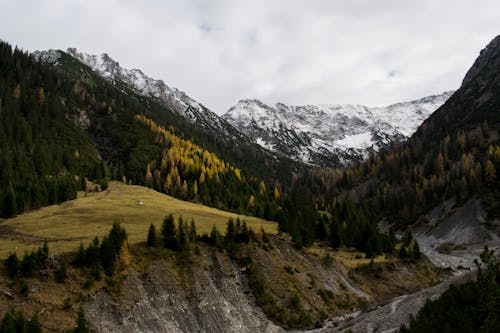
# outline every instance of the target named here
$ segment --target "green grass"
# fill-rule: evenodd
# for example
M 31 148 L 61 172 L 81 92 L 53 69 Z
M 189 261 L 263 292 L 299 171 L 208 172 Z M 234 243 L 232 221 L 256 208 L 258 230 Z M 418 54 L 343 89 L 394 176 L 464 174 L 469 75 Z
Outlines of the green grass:
M 209 233 L 214 224 L 223 233 L 228 219 L 240 217 L 255 231 L 259 231 L 262 226 L 267 233 L 276 234 L 278 224 L 253 217 L 239 215 L 219 210 L 198 204 L 179 200 L 145 187 L 124 184 L 117 182 L 111 182 L 109 188 L 103 192 L 95 192 L 79 193 L 77 199 L 57 205 L 48 206 L 35 211 L 20 215 L 16 218 L 0 221 L 0 258 L 6 258 L 9 252 L 15 251 L 20 255 L 29 250 L 38 246 L 43 239 L 48 239 L 51 253 L 58 253 L 76 250 L 81 241 L 86 244 L 97 235 L 101 237 L 107 234 L 114 220 L 119 220 L 127 231 L 129 244 L 146 241 L 148 227 L 153 222 L 159 231 L 162 221 L 166 214 L 172 213 L 177 218 L 181 216 L 189 222 L 194 218 L 198 234 Z M 140 200 L 144 205 L 139 205 Z

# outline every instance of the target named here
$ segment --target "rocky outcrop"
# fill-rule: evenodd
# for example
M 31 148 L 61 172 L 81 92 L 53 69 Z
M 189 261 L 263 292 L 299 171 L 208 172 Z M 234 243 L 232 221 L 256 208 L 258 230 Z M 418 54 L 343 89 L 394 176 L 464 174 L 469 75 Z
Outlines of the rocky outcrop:
M 99 332 L 266 332 L 282 332 L 283 330 L 268 320 L 253 298 L 242 270 L 226 256 L 211 248 L 206 254 L 189 258 L 153 261 L 149 268 L 143 273 L 131 270 L 122 287 L 122 292 L 117 299 L 111 298 L 107 292 L 100 292 L 86 308 L 87 318 Z

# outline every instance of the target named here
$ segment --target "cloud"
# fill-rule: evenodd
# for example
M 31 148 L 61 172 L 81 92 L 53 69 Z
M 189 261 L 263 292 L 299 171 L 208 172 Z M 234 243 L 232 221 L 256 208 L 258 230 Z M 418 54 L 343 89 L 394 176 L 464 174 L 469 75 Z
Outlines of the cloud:
M 238 100 L 244 98 L 258 98 L 269 104 L 280 102 L 291 104 L 336 103 L 351 103 L 382 105 L 416 98 L 456 88 L 478 53 L 500 30 L 500 3 L 495 0 L 447 0 L 437 1 L 359 0 L 355 1 L 323 0 L 310 1 L 300 0 L 289 1 L 265 0 L 244 1 L 224 0 L 145 0 L 141 1 L 121 0 L 50 0 L 44 1 L 0 0 L 0 38 L 30 50 L 74 47 L 89 53 L 107 53 L 124 66 L 139 68 L 148 74 L 184 91 L 218 113 L 223 113 Z

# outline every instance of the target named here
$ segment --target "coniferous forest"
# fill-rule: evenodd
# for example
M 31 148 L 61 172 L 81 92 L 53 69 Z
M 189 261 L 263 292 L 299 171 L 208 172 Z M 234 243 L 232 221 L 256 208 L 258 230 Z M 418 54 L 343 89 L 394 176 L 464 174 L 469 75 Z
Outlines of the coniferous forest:
M 196 144 L 196 140 L 213 149 L 216 144 L 204 131 L 197 131 L 179 115 L 171 112 L 153 101 L 126 94 L 96 75 L 87 67 L 67 55 L 61 61 L 65 62 L 64 71 L 55 69 L 35 60 L 27 54 L 2 42 L 1 47 L 0 72 L 2 79 L 0 85 L 0 102 L 1 174 L 0 211 L 2 217 L 12 217 L 18 213 L 75 198 L 76 192 L 85 186 L 85 179 L 91 180 L 105 188 L 108 180 L 114 179 L 131 183 L 146 185 L 184 200 L 191 200 L 222 209 L 274 219 L 279 205 L 281 186 L 278 179 L 265 173 L 268 168 L 261 167 L 263 176 L 251 175 Z M 169 130 L 156 122 L 170 124 Z M 238 160 L 238 156 L 229 154 L 231 159 Z

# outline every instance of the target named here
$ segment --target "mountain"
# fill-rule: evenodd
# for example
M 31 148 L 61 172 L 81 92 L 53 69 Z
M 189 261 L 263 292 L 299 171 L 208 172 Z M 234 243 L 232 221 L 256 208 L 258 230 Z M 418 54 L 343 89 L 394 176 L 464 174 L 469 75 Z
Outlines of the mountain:
M 225 159 L 249 171 L 252 175 L 262 177 L 268 180 L 288 183 L 293 175 L 301 168 L 300 164 L 284 156 L 277 156 L 269 151 L 255 144 L 244 134 L 213 112 L 178 89 L 169 87 L 164 81 L 151 78 L 138 69 L 128 69 L 121 67 L 119 63 L 111 58 L 108 54 L 92 55 L 80 52 L 74 48 L 70 48 L 65 52 L 58 50 L 37 51 L 32 54 L 34 58 L 52 66 L 61 68 L 67 72 L 73 72 L 77 78 L 80 73 L 69 68 L 65 59 L 69 56 L 80 63 L 124 93 L 135 96 L 147 105 L 152 102 L 159 104 L 169 111 L 175 113 L 185 119 L 189 125 L 177 123 L 172 124 L 172 118 L 169 122 L 159 123 L 168 126 L 172 125 L 179 129 L 188 127 L 182 134 L 207 149 L 216 153 Z
M 279 210 L 281 187 L 279 179 L 291 178 L 293 164 L 276 158 L 265 150 L 247 141 L 222 139 L 220 133 L 215 134 L 189 121 L 181 115 L 167 107 L 158 99 L 141 95 L 121 81 L 112 82 L 67 53 L 60 51 L 52 51 L 30 55 L 12 47 L 6 43 L 0 43 L 0 217 L 10 218 L 17 214 L 48 205 L 74 199 L 77 191 L 86 188 L 86 178 L 97 184 L 96 189 L 106 189 L 109 179 L 147 186 L 184 200 L 188 200 L 231 211 L 261 216 L 272 220 Z
M 287 106 L 279 103 L 274 108 L 255 100 L 242 100 L 221 117 L 190 97 L 184 92 L 168 86 L 164 81 L 151 78 L 138 69 L 125 69 L 107 54 L 91 55 L 81 52 L 74 48 L 70 48 L 65 52 L 89 67 L 95 72 L 115 85 L 125 90 L 132 89 L 134 93 L 153 99 L 182 116 L 195 126 L 208 132 L 231 144 L 247 145 L 253 143 L 276 154 L 279 159 L 291 157 L 293 160 L 321 166 L 343 165 L 366 158 L 370 151 L 375 151 L 388 146 L 391 142 L 398 141 L 410 136 L 420 123 L 451 96 L 451 91 L 439 95 L 426 97 L 416 101 L 395 104 L 384 108 L 371 108 L 360 105 L 337 105 Z M 62 51 L 49 50 L 34 53 L 35 57 L 57 66 Z
M 320 209 L 335 211 L 346 206 L 338 203 L 351 199 L 357 203 L 357 208 L 369 215 L 369 220 L 381 222 L 383 226 L 391 226 L 403 230 L 409 226 L 417 233 L 420 241 L 429 246 L 447 245 L 482 244 L 499 239 L 500 233 L 500 121 L 500 35 L 483 50 L 466 75 L 459 89 L 437 110 L 428 118 L 408 140 L 362 162 L 349 166 L 346 170 L 336 169 L 323 169 L 308 174 L 298 183 L 314 193 Z M 336 230 L 337 226 L 331 225 L 328 230 Z M 349 204 L 347 208 L 354 209 L 354 205 Z
M 101 76 L 115 84 L 120 83 L 125 84 L 134 89 L 138 94 L 157 99 L 165 106 L 181 115 L 191 122 L 196 124 L 201 127 L 218 131 L 227 134 L 226 128 L 230 126 L 214 113 L 190 97 L 185 93 L 175 88 L 171 88 L 162 81 L 154 79 L 146 75 L 140 69 L 128 69 L 121 67 L 119 63 L 113 59 L 106 53 L 99 55 L 91 55 L 80 52 L 75 48 L 68 48 L 66 53 L 89 67 Z M 62 51 L 51 50 L 46 51 L 37 51 L 33 53 L 35 58 L 43 59 L 46 63 L 57 65 Z
M 321 166 L 344 166 L 352 162 L 361 160 L 367 157 L 369 153 L 387 147 L 393 142 L 397 142 L 409 137 L 426 118 L 439 107 L 453 94 L 452 90 L 442 94 L 425 97 L 415 101 L 399 103 L 384 107 L 369 107 L 362 105 L 319 105 L 289 106 L 279 103 L 272 107 L 254 99 L 241 100 L 224 114 L 223 118 L 248 136 L 256 143 L 267 149 L 309 164 Z

